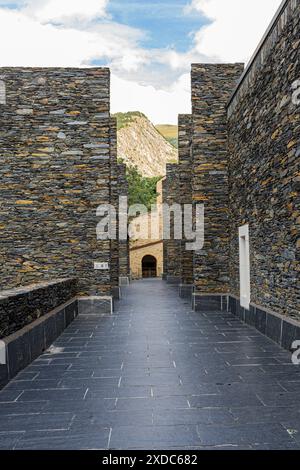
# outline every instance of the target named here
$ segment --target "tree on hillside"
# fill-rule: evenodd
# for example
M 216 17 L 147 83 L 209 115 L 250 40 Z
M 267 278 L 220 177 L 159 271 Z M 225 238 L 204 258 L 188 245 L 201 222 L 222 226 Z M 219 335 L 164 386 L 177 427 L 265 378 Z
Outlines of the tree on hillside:
M 155 177 L 143 177 L 139 172 L 136 166 L 127 166 L 126 176 L 128 183 L 128 189 L 129 195 L 128 199 L 129 205 L 137 204 L 141 204 L 145 205 L 149 210 L 154 203 L 155 205 L 158 194 L 156 188 L 157 183 L 161 178 L 161 176 Z

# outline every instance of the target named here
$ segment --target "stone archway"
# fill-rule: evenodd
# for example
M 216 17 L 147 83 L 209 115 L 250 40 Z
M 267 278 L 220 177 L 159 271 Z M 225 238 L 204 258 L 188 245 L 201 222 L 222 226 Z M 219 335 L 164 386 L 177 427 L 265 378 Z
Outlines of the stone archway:
M 154 256 L 150 255 L 147 255 L 142 258 L 142 277 L 145 278 L 157 277 L 157 260 Z

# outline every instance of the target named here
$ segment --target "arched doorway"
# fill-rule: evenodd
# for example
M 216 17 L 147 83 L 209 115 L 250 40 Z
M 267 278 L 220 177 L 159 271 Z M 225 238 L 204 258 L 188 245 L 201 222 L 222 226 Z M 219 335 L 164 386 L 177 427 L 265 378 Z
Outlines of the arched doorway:
M 143 257 L 142 262 L 142 277 L 145 278 L 157 277 L 157 261 L 155 257 L 151 255 L 147 255 Z

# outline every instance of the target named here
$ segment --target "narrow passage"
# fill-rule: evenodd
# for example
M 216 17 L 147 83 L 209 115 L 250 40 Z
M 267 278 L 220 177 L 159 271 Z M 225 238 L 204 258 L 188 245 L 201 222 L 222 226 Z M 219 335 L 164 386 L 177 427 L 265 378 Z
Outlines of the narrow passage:
M 0 449 L 158 449 L 300 449 L 300 418 L 299 401 L 300 367 L 292 365 L 290 354 L 252 328 L 243 324 L 232 315 L 224 312 L 196 313 L 191 310 L 189 303 L 179 299 L 176 289 L 159 280 L 148 279 L 135 282 L 128 288 L 115 313 L 109 316 L 79 316 L 60 337 L 52 348 L 35 361 L 0 392 Z

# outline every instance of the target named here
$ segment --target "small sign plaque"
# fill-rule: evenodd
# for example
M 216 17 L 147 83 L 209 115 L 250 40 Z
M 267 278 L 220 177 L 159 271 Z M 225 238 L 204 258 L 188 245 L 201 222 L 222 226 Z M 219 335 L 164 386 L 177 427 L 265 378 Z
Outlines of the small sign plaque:
M 97 270 L 108 270 L 109 268 L 109 263 L 105 262 L 95 262 L 94 265 L 94 269 Z

